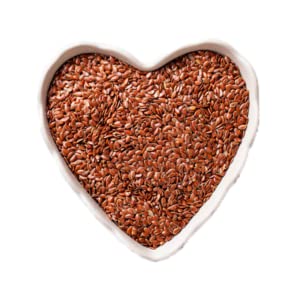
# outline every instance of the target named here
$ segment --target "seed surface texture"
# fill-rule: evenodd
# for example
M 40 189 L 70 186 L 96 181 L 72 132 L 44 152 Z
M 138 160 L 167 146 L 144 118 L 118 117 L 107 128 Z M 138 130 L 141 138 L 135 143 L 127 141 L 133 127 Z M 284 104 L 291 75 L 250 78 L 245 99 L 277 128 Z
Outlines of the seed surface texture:
M 140 71 L 113 57 L 97 54 L 84 54 L 71 58 L 57 71 L 49 88 L 47 102 L 47 115 L 50 132 L 60 152 L 68 166 L 87 192 L 100 206 L 115 224 L 140 244 L 155 249 L 170 240 L 182 230 L 210 197 L 222 179 L 237 151 L 247 127 L 249 106 L 249 93 L 238 68 L 228 57 L 209 51 L 196 51 L 180 57 L 157 70 L 149 72 Z

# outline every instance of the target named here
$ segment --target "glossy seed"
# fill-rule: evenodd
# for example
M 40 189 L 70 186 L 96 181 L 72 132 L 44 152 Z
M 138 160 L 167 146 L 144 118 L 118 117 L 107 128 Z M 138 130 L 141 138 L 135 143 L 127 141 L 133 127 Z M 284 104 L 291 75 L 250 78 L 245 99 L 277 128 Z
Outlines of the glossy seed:
M 249 108 L 249 94 L 245 82 L 236 66 L 230 58 L 210 51 L 196 51 L 180 57 L 156 70 L 148 72 L 140 71 L 113 57 L 99 54 L 83 54 L 76 56 L 65 62 L 55 74 L 48 91 L 48 100 L 46 110 L 50 131 L 57 146 L 68 166 L 84 188 L 99 205 L 111 220 L 138 243 L 154 249 L 168 242 L 184 228 L 216 189 L 235 155 L 247 129 Z

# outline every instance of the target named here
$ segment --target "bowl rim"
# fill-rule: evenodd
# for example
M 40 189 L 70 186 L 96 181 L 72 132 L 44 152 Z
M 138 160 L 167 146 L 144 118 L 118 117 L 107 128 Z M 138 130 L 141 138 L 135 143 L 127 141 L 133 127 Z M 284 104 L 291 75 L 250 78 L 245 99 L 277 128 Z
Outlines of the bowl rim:
M 168 54 L 151 64 L 145 64 L 129 53 L 116 47 L 110 45 L 86 43 L 72 45 L 60 53 L 47 69 L 43 77 L 39 95 L 38 104 L 42 135 L 50 152 L 53 156 L 63 176 L 74 191 L 82 200 L 95 217 L 116 236 L 124 244 L 132 251 L 147 259 L 154 261 L 158 261 L 168 258 L 182 248 L 194 233 L 206 222 L 219 206 L 228 191 L 238 178 L 244 166 L 250 148 L 254 140 L 258 128 L 259 120 L 259 95 L 257 78 L 254 70 L 248 61 L 242 56 L 229 44 L 219 40 L 206 40 L 200 42 L 182 47 Z M 238 150 L 225 175 L 212 195 L 183 229 L 180 233 L 173 237 L 170 241 L 155 249 L 150 249 L 138 243 L 131 238 L 109 219 L 100 206 L 90 196 L 81 185 L 69 168 L 58 150 L 56 145 L 50 133 L 46 112 L 47 93 L 54 74 L 64 62 L 74 56 L 85 53 L 97 53 L 107 55 L 111 55 L 138 69 L 145 71 L 152 71 L 159 68 L 167 63 L 180 56 L 198 50 L 210 50 L 229 57 L 238 67 L 249 91 L 249 98 L 250 104 L 248 125 Z

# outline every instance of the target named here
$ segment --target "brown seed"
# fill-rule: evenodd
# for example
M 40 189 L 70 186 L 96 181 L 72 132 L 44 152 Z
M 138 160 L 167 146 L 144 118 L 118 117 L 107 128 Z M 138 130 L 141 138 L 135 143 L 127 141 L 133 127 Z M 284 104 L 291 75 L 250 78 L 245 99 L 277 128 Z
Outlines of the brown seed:
M 131 237 L 143 245 L 154 249 L 169 241 L 182 230 L 210 197 L 225 174 L 236 153 L 247 128 L 249 108 L 249 94 L 245 82 L 237 68 L 230 58 L 210 51 L 196 51 L 180 57 L 157 70 L 146 72 L 140 71 L 113 57 L 97 54 L 82 54 L 70 59 L 56 72 L 49 88 L 47 103 L 47 115 L 50 131 L 57 146 L 68 166 L 94 200 L 98 202 L 109 218 Z

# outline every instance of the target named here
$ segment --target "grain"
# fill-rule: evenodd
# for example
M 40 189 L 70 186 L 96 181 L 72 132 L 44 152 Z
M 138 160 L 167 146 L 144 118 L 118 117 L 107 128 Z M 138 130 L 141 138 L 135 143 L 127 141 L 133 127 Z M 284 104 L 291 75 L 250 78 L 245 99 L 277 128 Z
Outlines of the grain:
M 68 166 L 88 193 L 100 206 L 111 220 L 138 243 L 154 249 L 164 244 L 180 232 L 210 197 L 224 176 L 238 149 L 247 127 L 249 106 L 249 94 L 245 82 L 236 66 L 229 58 L 210 51 L 197 51 L 180 57 L 157 70 L 150 72 L 139 71 L 111 56 L 96 54 L 84 54 L 71 58 L 55 74 L 48 92 L 47 105 L 47 114 L 50 132 L 60 152 Z

